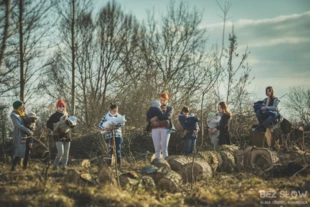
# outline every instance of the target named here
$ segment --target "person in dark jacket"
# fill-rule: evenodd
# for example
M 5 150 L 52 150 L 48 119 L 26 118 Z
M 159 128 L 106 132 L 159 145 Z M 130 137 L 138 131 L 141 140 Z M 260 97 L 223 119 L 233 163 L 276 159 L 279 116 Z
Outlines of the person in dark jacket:
M 151 128 L 152 126 L 152 137 L 154 145 L 155 151 L 155 158 L 160 158 L 161 152 L 163 157 L 164 158 L 168 156 L 168 146 L 170 138 L 171 133 L 176 130 L 172 122 L 173 107 L 168 105 L 168 100 L 169 98 L 167 93 L 162 93 L 160 96 L 161 109 L 163 113 L 161 115 L 151 118 L 147 117 L 147 119 L 148 123 L 152 123 Z
M 254 108 L 256 116 L 259 123 L 257 127 L 252 130 L 255 131 L 266 131 L 266 128 L 275 120 L 281 116 L 278 112 L 277 107 L 279 102 L 279 98 L 275 97 L 273 88 L 271 86 L 267 86 L 269 87 L 266 87 L 265 91 L 267 98 L 266 97 L 263 101 L 257 102 L 255 103 L 254 107 L 256 106 L 256 108 Z
M 38 118 L 34 112 L 29 112 L 28 115 L 27 113 L 23 119 L 25 126 L 29 129 L 34 132 L 36 127 L 36 123 L 38 119 Z M 32 136 L 28 136 L 26 140 L 26 148 L 25 157 L 23 161 L 23 169 L 26 169 L 27 167 L 28 162 L 30 155 L 30 151 L 33 145 L 34 139 Z
M 197 116 L 195 116 L 189 115 L 189 107 L 185 106 L 182 109 L 182 110 L 178 117 L 179 122 L 184 130 L 184 138 L 185 142 L 184 147 L 184 154 L 187 155 L 191 153 L 193 153 L 194 149 L 195 149 L 196 143 L 199 127 L 198 122 L 199 120 Z
M 229 124 L 232 117 L 232 115 L 228 108 L 227 104 L 224 102 L 220 102 L 218 106 L 218 110 L 222 115 L 221 114 L 221 119 L 218 126 L 216 128 L 210 129 L 209 130 L 210 133 L 216 133 L 219 129 L 219 145 L 223 145 L 225 144 L 229 145 L 231 144 L 229 130 Z
M 19 100 L 18 100 L 13 103 L 13 108 L 15 109 L 11 112 L 10 117 L 14 126 L 13 133 L 13 158 L 12 162 L 11 171 L 14 171 L 16 166 L 20 161 L 20 159 L 25 157 L 27 150 L 29 151 L 29 149 L 31 146 L 31 144 L 27 142 L 27 137 L 33 135 L 33 131 L 32 131 L 25 126 L 24 119 L 25 115 L 23 102 Z M 23 166 L 24 169 L 26 169 L 27 163 L 25 163 L 25 159 L 24 158 Z
M 56 143 L 56 145 L 58 152 L 53 164 L 53 170 L 57 170 L 58 167 L 61 159 L 62 170 L 66 170 L 69 154 L 70 147 L 71 141 L 71 137 L 70 133 L 54 132 L 54 124 L 60 121 L 60 118 L 65 114 L 67 114 L 66 108 L 66 105 L 64 101 L 60 99 L 56 104 L 56 108 L 57 108 L 56 112 L 50 116 L 47 122 L 47 128 L 53 131 L 53 137 Z
M 154 118 L 152 117 L 157 117 L 163 114 L 163 113 L 160 107 L 161 107 L 161 105 L 159 101 L 155 100 L 152 101 L 152 106 L 148 109 L 147 113 L 147 117 L 150 119 Z

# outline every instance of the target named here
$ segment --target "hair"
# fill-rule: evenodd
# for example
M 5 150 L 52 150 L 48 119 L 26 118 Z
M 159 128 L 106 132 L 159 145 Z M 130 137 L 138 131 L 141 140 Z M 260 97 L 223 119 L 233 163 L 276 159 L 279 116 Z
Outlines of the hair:
M 231 112 L 229 111 L 228 106 L 226 102 L 220 102 L 218 105 L 223 109 L 223 113 L 228 115 L 232 116 Z
M 188 106 L 184 106 L 181 111 L 181 115 L 182 113 L 183 112 L 188 113 L 189 111 L 189 107 Z
M 163 93 L 159 96 L 166 100 L 170 99 L 169 98 L 168 94 L 164 92 L 165 93 Z
M 118 105 L 110 103 L 110 110 L 114 110 L 112 109 L 118 108 Z
M 64 100 L 60 99 L 59 99 L 56 104 L 56 106 L 57 108 L 62 105 L 64 106 L 63 110 L 63 114 L 68 114 L 66 107 L 66 104 Z
M 274 98 L 274 90 L 272 86 L 268 86 L 267 88 L 266 86 L 265 92 L 267 96 L 267 90 L 270 90 L 271 94 L 271 98 Z

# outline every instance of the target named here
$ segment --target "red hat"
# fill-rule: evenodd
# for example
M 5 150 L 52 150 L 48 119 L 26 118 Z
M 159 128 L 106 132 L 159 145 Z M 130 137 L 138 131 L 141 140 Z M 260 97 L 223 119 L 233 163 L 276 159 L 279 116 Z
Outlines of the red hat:
M 166 100 L 168 100 L 168 98 L 169 98 L 167 93 L 163 92 L 165 93 L 163 93 L 159 96 L 163 98 Z
M 67 105 L 65 104 L 64 100 L 60 99 L 59 101 L 58 99 L 58 103 L 57 101 L 56 107 L 65 106 Z

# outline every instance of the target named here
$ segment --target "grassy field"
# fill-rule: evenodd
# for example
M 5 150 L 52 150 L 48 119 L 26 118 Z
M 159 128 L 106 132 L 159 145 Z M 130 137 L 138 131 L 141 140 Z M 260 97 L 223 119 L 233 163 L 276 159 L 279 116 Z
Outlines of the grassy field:
M 271 173 L 260 176 L 256 176 L 252 173 L 236 172 L 230 174 L 226 173 L 215 173 L 211 179 L 201 181 L 192 185 L 188 184 L 181 187 L 180 192 L 173 194 L 155 189 L 139 188 L 131 188 L 127 186 L 119 188 L 117 184 L 98 184 L 83 182 L 77 185 L 65 183 L 66 173 L 59 171 L 52 171 L 51 167 L 45 172 L 46 166 L 38 161 L 32 160 L 28 169 L 24 170 L 20 167 L 11 173 L 9 164 L 3 164 L 0 174 L 0 207 L 27 206 L 62 206 L 66 207 L 75 206 L 87 207 L 94 206 L 218 206 L 310 206 L 310 200 L 309 196 L 310 186 L 310 175 L 300 174 L 288 177 L 277 177 Z M 71 162 L 67 168 L 89 173 L 94 175 L 98 174 L 98 167 L 94 164 L 87 169 L 83 168 L 80 164 Z M 146 164 L 142 160 L 133 165 L 125 162 L 121 170 L 123 172 L 130 170 L 138 172 Z

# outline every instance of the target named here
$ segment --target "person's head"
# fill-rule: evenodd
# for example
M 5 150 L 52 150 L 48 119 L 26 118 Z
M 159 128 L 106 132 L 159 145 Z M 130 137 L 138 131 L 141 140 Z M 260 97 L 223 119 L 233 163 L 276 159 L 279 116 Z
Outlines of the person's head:
M 181 115 L 182 114 L 186 116 L 188 116 L 189 112 L 189 107 L 188 106 L 184 106 L 181 111 Z
M 27 115 L 27 116 L 32 119 L 30 120 L 34 123 L 38 121 L 38 119 L 37 115 L 33 112 L 29 112 Z
M 214 112 L 209 112 L 208 114 L 208 118 L 213 118 L 218 115 Z
M 165 92 L 161 94 L 160 97 L 160 101 L 161 105 L 163 105 L 167 104 L 169 98 L 167 92 L 166 94 Z
M 158 100 L 152 100 L 152 107 L 155 107 L 160 108 L 161 104 Z
M 115 104 L 110 103 L 110 112 L 113 116 L 114 115 L 118 113 L 118 106 Z
M 273 86 L 270 86 L 266 87 L 265 93 L 266 91 L 266 96 L 270 97 L 271 98 L 275 97 L 274 96 L 274 91 L 272 87 Z
M 227 114 L 231 114 L 229 111 L 228 106 L 226 102 L 220 102 L 218 105 L 218 111 L 221 113 Z
M 66 104 L 64 100 L 60 99 L 59 99 L 56 104 L 56 106 L 57 110 L 65 113 L 66 112 L 65 107 L 66 109 Z
M 13 102 L 13 108 L 16 110 L 24 110 L 24 105 L 22 101 L 20 100 L 15 100 L 17 101 Z

